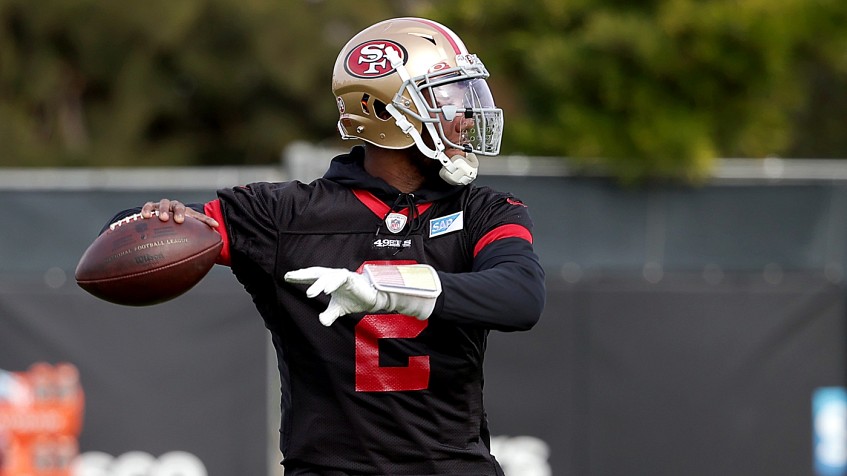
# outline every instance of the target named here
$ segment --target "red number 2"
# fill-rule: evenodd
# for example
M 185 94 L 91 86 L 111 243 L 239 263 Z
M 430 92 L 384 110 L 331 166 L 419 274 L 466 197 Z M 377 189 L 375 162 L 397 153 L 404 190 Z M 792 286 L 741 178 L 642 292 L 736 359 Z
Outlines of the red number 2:
M 422 390 L 428 388 L 430 372 L 429 356 L 410 356 L 406 367 L 383 367 L 379 365 L 379 339 L 388 338 L 415 338 L 426 328 L 428 321 L 422 321 L 410 316 L 399 314 L 377 314 L 364 316 L 355 328 L 356 344 L 356 391 L 365 392 L 378 392 Z
M 396 338 L 415 338 L 428 326 L 428 320 L 421 321 L 414 317 L 400 314 L 375 314 L 364 316 L 355 328 L 356 366 L 356 391 L 365 392 L 412 391 L 428 389 L 430 372 L 429 356 L 410 356 L 406 367 L 383 367 L 379 365 L 379 339 Z M 360 266 L 357 272 L 361 273 L 365 264 L 394 265 L 415 264 L 414 260 L 387 260 L 385 261 L 367 261 Z

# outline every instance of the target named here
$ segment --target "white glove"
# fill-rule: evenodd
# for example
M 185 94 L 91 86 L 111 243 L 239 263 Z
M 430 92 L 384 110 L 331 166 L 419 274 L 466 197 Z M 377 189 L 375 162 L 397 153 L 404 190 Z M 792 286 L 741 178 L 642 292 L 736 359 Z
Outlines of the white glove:
M 318 267 L 305 268 L 286 273 L 284 277 L 286 282 L 297 284 L 311 284 L 305 294 L 311 299 L 323 293 L 331 295 L 330 302 L 326 310 L 319 315 L 320 323 L 329 327 L 338 317 L 352 313 L 385 311 L 402 313 L 424 320 L 430 316 L 434 309 L 437 297 L 441 292 L 441 284 L 437 274 L 430 265 L 365 265 L 363 275 L 345 269 Z

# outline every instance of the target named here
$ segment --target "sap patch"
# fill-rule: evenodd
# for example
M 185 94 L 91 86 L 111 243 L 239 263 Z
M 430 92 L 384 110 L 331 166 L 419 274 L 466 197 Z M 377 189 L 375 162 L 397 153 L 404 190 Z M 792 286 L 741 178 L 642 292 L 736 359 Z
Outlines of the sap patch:
M 449 215 L 430 220 L 429 231 L 429 236 L 430 238 L 461 230 L 463 229 L 463 210 Z

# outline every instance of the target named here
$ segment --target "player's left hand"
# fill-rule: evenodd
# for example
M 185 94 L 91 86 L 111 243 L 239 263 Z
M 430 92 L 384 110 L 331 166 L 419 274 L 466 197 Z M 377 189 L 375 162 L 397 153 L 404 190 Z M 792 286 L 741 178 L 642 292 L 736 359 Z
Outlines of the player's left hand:
M 286 282 L 297 284 L 311 284 L 305 294 L 311 299 L 322 293 L 331 295 L 330 302 L 326 310 L 319 315 L 320 322 L 325 326 L 329 326 L 339 317 L 343 315 L 360 312 L 372 312 L 379 309 L 377 302 L 378 292 L 364 276 L 345 269 L 339 269 L 320 267 L 310 267 L 286 273 L 284 277 Z
M 286 282 L 297 284 L 310 284 L 305 294 L 311 299 L 323 293 L 331 296 L 327 309 L 319 315 L 320 323 L 329 327 L 338 317 L 352 313 L 382 311 L 397 312 L 423 320 L 428 318 L 434 310 L 437 298 L 441 292 L 440 280 L 435 270 L 427 265 L 365 265 L 366 274 L 360 274 L 345 269 L 318 267 L 311 267 L 288 272 L 284 277 Z

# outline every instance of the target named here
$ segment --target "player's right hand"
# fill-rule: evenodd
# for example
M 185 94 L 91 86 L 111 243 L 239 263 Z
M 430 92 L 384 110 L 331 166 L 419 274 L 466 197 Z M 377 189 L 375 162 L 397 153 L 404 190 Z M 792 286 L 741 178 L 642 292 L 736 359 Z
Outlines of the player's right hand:
M 150 218 L 158 211 L 158 218 L 162 221 L 168 221 L 173 216 L 175 223 L 183 223 L 186 216 L 190 216 L 201 221 L 211 227 L 216 228 L 220 225 L 216 220 L 187 206 L 180 201 L 164 198 L 156 202 L 146 202 L 142 207 L 141 214 L 144 219 Z

